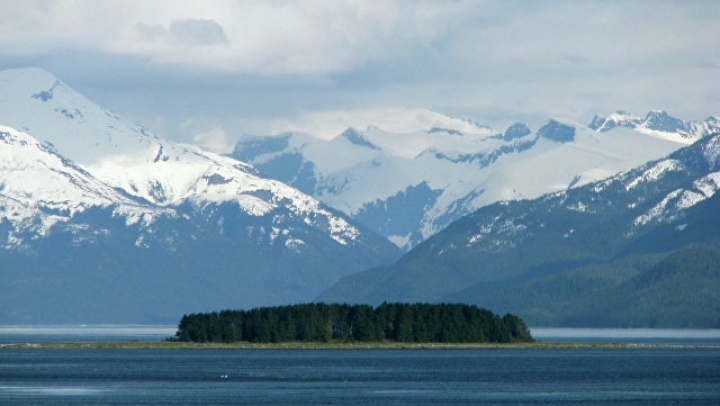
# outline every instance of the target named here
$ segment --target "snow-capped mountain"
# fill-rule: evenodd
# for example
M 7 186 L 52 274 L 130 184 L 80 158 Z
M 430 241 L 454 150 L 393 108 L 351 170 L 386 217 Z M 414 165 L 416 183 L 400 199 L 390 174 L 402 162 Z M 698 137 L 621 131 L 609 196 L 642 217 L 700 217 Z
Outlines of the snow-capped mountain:
M 587 184 L 667 154 L 720 128 L 720 121 L 713 117 L 702 123 L 685 123 L 662 112 L 651 112 L 644 120 L 622 113 L 606 118 L 596 117 L 589 127 L 552 119 L 534 132 L 525 124 L 515 123 L 503 133 L 466 121 L 434 117 L 439 126 L 403 133 L 395 133 L 371 126 L 364 130 L 350 128 L 329 141 L 298 132 L 269 136 L 246 136 L 235 146 L 234 157 L 252 164 L 267 176 L 281 180 L 302 190 L 350 216 L 406 250 L 447 226 L 450 222 L 495 201 L 533 198 L 546 193 Z
M 399 251 L 389 242 L 358 225 L 312 197 L 277 180 L 262 178 L 251 165 L 190 146 L 161 139 L 92 103 L 44 70 L 25 69 L 0 72 L 0 124 L 7 125 L 0 128 L 0 258 L 0 276 L 5 282 L 2 302 L 0 320 L 19 322 L 139 322 L 149 318 L 172 320 L 184 311 L 196 311 L 213 303 L 217 307 L 248 307 L 310 300 L 340 277 L 396 258 Z M 60 315 L 41 310 L 62 305 L 52 301 L 60 289 L 70 292 L 77 291 L 68 301 L 78 300 L 76 312 Z M 202 284 L 184 300 L 171 298 L 186 290 L 197 281 Z M 119 284 L 138 293 L 103 288 L 103 284 Z M 50 296 L 30 292 L 50 285 L 54 290 Z M 90 297 L 98 301 L 93 307 L 79 306 Z M 131 295 L 136 300 L 131 304 L 116 298 Z M 119 309 L 109 310 L 113 296 Z M 155 290 L 142 281 L 154 280 Z M 103 319 L 103 314 L 113 314 L 114 319 Z M 53 277 L 45 276 L 54 267 Z M 76 290 L 92 285 L 89 291 Z
M 619 111 L 606 117 L 596 115 L 588 127 L 601 132 L 606 132 L 618 127 L 623 127 L 630 128 L 642 133 L 667 138 L 671 140 L 683 142 L 690 144 L 705 136 L 717 133 L 720 129 L 720 120 L 716 117 L 710 117 L 703 121 L 695 121 L 687 122 L 671 116 L 665 111 L 656 110 L 648 113 L 645 117 L 635 116 L 624 111 Z
M 158 208 L 140 202 L 100 181 L 31 136 L 8 127 L 0 126 L 0 218 L 10 227 L 5 235 L 0 236 L 0 245 L 4 248 L 22 247 L 25 238 L 36 239 L 47 235 L 53 226 L 60 222 L 66 222 L 77 214 L 94 207 L 101 208 L 111 208 L 113 215 L 124 218 L 128 225 L 139 223 L 149 227 L 157 216 L 176 216 L 173 210 Z
M 0 122 L 28 132 L 50 143 L 58 151 L 98 178 L 112 186 L 161 206 L 176 206 L 188 201 L 198 205 L 231 201 L 239 205 L 245 212 L 255 215 L 265 215 L 282 204 L 291 208 L 294 213 L 317 225 L 326 223 L 328 235 L 343 245 L 358 236 L 359 231 L 344 219 L 321 207 L 318 201 L 280 182 L 260 178 L 249 165 L 188 145 L 175 143 L 155 137 L 141 127 L 134 125 L 89 101 L 47 72 L 37 69 L 24 69 L 0 72 Z
M 720 316 L 720 261 L 720 135 L 711 135 L 660 160 L 652 161 L 604 180 L 545 195 L 537 199 L 499 202 L 482 208 L 458 221 L 413 249 L 392 266 L 366 271 L 345 278 L 319 298 L 328 301 L 341 297 L 348 302 L 377 303 L 384 301 L 441 301 L 473 303 L 500 311 L 512 311 L 535 325 L 548 325 L 638 327 L 715 327 Z

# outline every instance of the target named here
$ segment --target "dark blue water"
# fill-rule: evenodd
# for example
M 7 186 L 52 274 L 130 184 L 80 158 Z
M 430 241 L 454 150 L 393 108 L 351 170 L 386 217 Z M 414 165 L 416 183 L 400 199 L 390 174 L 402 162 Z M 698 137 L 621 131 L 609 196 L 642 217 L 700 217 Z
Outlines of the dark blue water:
M 51 349 L 6 349 L 0 349 L 0 405 L 468 405 L 720 405 L 720 348 L 549 349 L 336 350 L 204 350 L 154 349 L 149 350 Z

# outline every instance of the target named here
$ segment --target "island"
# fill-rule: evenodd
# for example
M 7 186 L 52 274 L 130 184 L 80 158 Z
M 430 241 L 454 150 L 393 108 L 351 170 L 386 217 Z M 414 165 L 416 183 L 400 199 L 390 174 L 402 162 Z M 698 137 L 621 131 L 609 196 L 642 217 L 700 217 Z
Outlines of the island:
M 293 305 L 255 308 L 248 310 L 232 310 L 184 315 L 179 323 L 177 332 L 171 341 L 206 343 L 231 343 L 238 342 L 261 343 L 306 342 L 337 343 L 372 342 L 426 343 L 525 343 L 534 341 L 527 326 L 521 318 L 511 314 L 501 317 L 486 309 L 466 304 L 384 303 L 374 308 L 368 305 L 308 303 Z

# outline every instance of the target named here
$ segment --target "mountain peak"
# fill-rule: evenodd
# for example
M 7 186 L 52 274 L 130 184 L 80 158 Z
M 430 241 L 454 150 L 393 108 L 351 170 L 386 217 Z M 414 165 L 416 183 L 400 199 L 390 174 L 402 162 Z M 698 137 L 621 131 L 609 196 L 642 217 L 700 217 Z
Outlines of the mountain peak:
M 513 124 L 507 128 L 502 138 L 506 141 L 510 141 L 514 139 L 523 137 L 526 135 L 531 134 L 531 130 L 526 124 L 518 122 Z
M 687 122 L 672 116 L 666 110 L 650 110 L 644 118 L 620 110 L 606 117 L 596 115 L 588 127 L 596 131 L 605 132 L 617 127 L 626 127 L 645 134 L 682 143 L 689 144 L 703 137 L 720 132 L 720 120 L 716 117 L 712 116 L 703 121 L 695 121 Z
M 717 162 L 720 146 L 719 135 L 705 138 L 664 158 L 646 163 L 598 182 L 541 196 L 535 199 L 517 200 L 487 205 L 456 221 L 415 248 L 393 265 L 370 270 L 344 278 L 321 296 L 319 300 L 369 304 L 397 301 L 465 302 L 490 306 L 520 315 L 538 325 L 596 326 L 611 327 L 645 326 L 656 327 L 713 327 L 718 319 L 719 311 L 707 318 L 707 309 L 717 309 L 718 298 L 712 289 L 698 298 L 698 287 L 716 283 L 718 279 L 718 209 L 720 202 L 720 174 L 714 165 L 705 165 L 703 161 Z M 669 297 L 678 299 L 670 313 L 665 305 Z M 638 282 L 653 287 L 653 291 L 637 289 Z M 575 142 L 582 141 L 584 129 L 579 127 Z M 591 134 L 593 142 L 613 136 L 600 137 Z M 675 264 L 670 268 L 664 258 L 671 259 Z M 673 259 L 676 252 L 684 252 L 678 260 Z M 665 284 L 661 291 L 659 281 L 664 278 Z
M 355 145 L 366 147 L 374 150 L 378 150 L 382 149 L 365 138 L 362 134 L 352 127 L 348 127 L 340 136 L 346 139 L 351 143 Z
M 643 120 L 641 117 L 633 115 L 623 110 L 619 110 L 605 118 L 596 114 L 588 127 L 592 129 L 601 132 L 605 132 L 617 127 L 625 127 L 634 128 L 640 124 Z
M 43 141 L 49 141 L 65 156 L 82 165 L 95 163 L 108 156 L 120 154 L 132 154 L 145 147 L 156 138 L 146 130 L 125 120 L 109 111 L 93 103 L 48 72 L 35 68 L 0 71 L 0 123 L 29 133 Z
M 295 216 L 305 218 L 308 225 L 322 229 L 329 237 L 344 245 L 355 240 L 358 230 L 341 216 L 325 209 L 319 201 L 285 184 L 258 176 L 252 167 L 237 160 L 202 150 L 192 145 L 175 143 L 152 136 L 143 129 L 93 103 L 46 72 L 38 69 L 23 70 L 0 72 L 0 122 L 14 128 L 27 129 L 34 137 L 51 142 L 57 152 L 106 184 L 161 207 L 177 207 L 189 201 L 200 206 L 233 203 L 249 216 L 261 216 L 289 211 Z M 287 145 L 288 136 L 277 138 L 282 147 Z M 359 135 L 347 135 L 357 143 L 363 140 Z
M 30 86 L 39 91 L 52 87 L 55 83 L 60 81 L 51 73 L 42 69 L 34 67 L 27 68 L 11 69 L 0 71 L 0 82 L 4 82 L 6 81 L 25 86 Z
M 92 102 L 41 69 L 0 72 L 0 251 L 6 283 L 0 285 L 0 322 L 147 322 L 147 312 L 159 318 L 216 303 L 240 308 L 310 300 L 341 275 L 379 265 L 397 257 L 398 251 L 390 242 L 354 225 L 348 218 L 314 198 L 279 181 L 261 177 L 253 167 L 235 159 L 157 137 Z M 285 147 L 291 135 L 277 138 L 279 147 Z M 65 295 L 47 295 L 48 290 Z
M 644 126 L 649 129 L 669 133 L 681 133 L 686 131 L 687 127 L 684 121 L 671 116 L 664 110 L 652 110 L 646 115 Z
M 576 128 L 567 124 L 563 124 L 555 120 L 550 120 L 547 124 L 539 129 L 537 133 L 541 138 L 545 138 L 557 142 L 564 143 L 574 141 Z
M 1 242 L 5 247 L 22 243 L 21 234 L 32 237 L 48 235 L 55 224 L 69 221 L 74 216 L 91 208 L 113 208 L 113 212 L 124 217 L 128 225 L 140 222 L 148 226 L 155 216 L 162 213 L 174 213 L 169 209 L 156 208 L 135 200 L 111 187 L 57 153 L 54 149 L 42 144 L 30 135 L 5 126 L 0 126 L 0 182 L 2 186 L 0 194 L 0 218 L 10 221 L 6 226 L 13 228 L 8 232 L 7 241 Z

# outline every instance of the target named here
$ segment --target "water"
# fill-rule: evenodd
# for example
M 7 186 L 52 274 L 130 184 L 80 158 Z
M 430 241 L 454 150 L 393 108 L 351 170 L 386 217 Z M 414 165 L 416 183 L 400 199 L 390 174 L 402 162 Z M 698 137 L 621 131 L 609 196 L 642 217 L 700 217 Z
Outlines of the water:
M 580 328 L 532 328 L 531 333 L 536 340 L 545 341 L 570 341 L 579 342 L 620 343 L 668 345 L 720 346 L 720 329 L 650 329 L 646 328 L 626 329 Z
M 63 325 L 55 326 L 50 325 L 46 326 L 0 326 L 0 344 L 23 343 L 32 342 L 36 343 L 55 342 L 83 342 L 88 341 L 92 342 L 109 341 L 160 341 L 174 335 L 177 330 L 176 326 L 123 325 Z
M 546 349 L 449 349 L 427 350 L 295 350 L 67 349 L 0 349 L 0 405 L 391 405 L 720 405 L 720 348 Z
M 0 326 L 0 345 L 4 344 L 38 342 L 57 342 L 142 341 L 158 341 L 174 336 L 177 326 L 119 325 L 61 325 L 59 326 Z M 691 329 L 610 329 L 588 328 L 531 328 L 533 338 L 543 341 L 615 342 L 620 343 L 684 345 L 707 345 L 720 346 L 720 329 L 695 330 Z
M 535 349 L 346 350 L 282 350 L 78 349 L 0 348 L 0 405 L 409 405 L 720 405 L 720 330 L 614 330 L 592 329 L 533 329 L 533 335 L 539 340 L 618 342 L 645 344 L 697 345 L 704 347 L 655 347 L 622 349 L 600 348 Z M 0 343 L 71 341 L 160 340 L 174 334 L 174 326 L 38 326 L 32 327 L 0 327 Z

